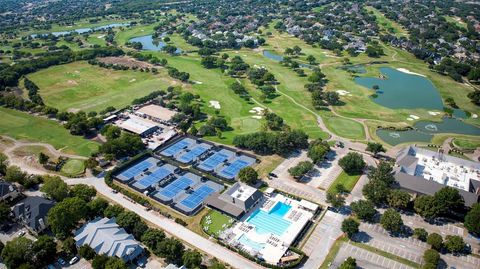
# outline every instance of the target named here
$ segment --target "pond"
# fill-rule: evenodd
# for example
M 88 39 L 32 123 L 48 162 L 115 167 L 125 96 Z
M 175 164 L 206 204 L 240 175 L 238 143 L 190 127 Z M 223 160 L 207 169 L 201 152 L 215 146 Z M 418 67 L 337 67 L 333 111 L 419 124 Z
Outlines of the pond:
M 383 106 L 394 109 L 418 109 L 420 108 L 434 110 L 443 110 L 443 103 L 440 94 L 430 80 L 420 75 L 408 74 L 389 67 L 381 67 L 380 72 L 386 78 L 366 77 L 358 77 L 354 79 L 356 83 L 367 88 L 372 89 L 374 85 L 380 86 L 373 101 Z
M 118 27 L 123 26 L 128 26 L 130 25 L 129 21 L 128 23 L 112 23 L 107 25 L 95 27 L 93 28 L 81 28 L 67 31 L 51 32 L 51 34 L 58 37 L 59 36 L 67 35 L 72 33 L 75 32 L 79 33 L 80 34 L 86 33 L 92 31 L 102 30 L 110 28 Z M 34 38 L 39 35 L 48 35 L 46 34 L 32 34 L 31 37 Z
M 284 58 L 284 57 L 271 51 L 265 50 L 263 52 L 263 56 L 265 56 L 265 57 L 275 61 L 279 61 L 279 62 L 283 60 Z M 312 69 L 314 67 L 311 65 L 303 63 L 299 63 L 299 65 L 300 67 Z
M 129 42 L 139 42 L 143 45 L 142 50 L 155 51 L 161 51 L 163 47 L 165 47 L 167 44 L 159 39 L 155 38 L 154 39 L 152 35 L 144 35 L 146 36 L 141 36 L 133 38 L 130 39 Z M 183 53 L 181 49 L 177 48 L 176 53 L 178 54 Z M 161 37 L 165 36 L 165 34 L 162 34 Z
M 375 132 L 382 140 L 391 145 L 395 145 L 410 142 L 430 142 L 434 134 L 445 133 L 450 133 L 470 135 L 476 136 L 480 135 L 480 128 L 476 126 L 468 124 L 456 118 L 444 118 L 442 122 L 420 121 L 415 124 L 414 125 L 415 130 L 398 131 L 379 129 Z
M 367 72 L 364 65 L 345 65 L 338 67 L 338 68 L 342 70 L 349 71 L 355 74 L 363 74 Z

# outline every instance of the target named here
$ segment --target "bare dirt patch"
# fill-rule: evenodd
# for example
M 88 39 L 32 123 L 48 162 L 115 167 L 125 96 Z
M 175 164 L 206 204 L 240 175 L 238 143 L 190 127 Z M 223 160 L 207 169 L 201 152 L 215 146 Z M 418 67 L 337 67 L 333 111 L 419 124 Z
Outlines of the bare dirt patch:
M 139 61 L 131 57 L 126 56 L 122 56 L 120 57 L 109 57 L 97 58 L 98 61 L 106 64 L 110 64 L 122 66 L 126 66 L 130 68 L 134 67 L 141 68 L 150 68 L 155 67 L 155 66 L 149 63 L 141 61 Z

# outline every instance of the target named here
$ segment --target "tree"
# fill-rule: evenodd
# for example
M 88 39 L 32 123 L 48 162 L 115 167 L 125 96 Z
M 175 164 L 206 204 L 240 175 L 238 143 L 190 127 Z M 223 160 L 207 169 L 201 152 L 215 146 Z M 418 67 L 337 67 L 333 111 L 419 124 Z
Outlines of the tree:
M 416 213 L 417 213 L 424 218 L 429 219 L 431 219 L 437 217 L 440 213 L 441 212 L 436 200 L 433 196 L 426 195 L 422 195 L 422 196 L 417 197 L 414 202 L 414 209 Z
M 428 235 L 427 240 L 426 242 L 434 249 L 438 251 L 443 247 L 443 240 L 442 236 L 436 233 L 432 233 Z
M 53 238 L 49 236 L 43 235 L 39 236 L 35 242 L 33 242 L 32 250 L 34 254 L 34 258 L 33 260 L 35 265 L 39 267 L 43 267 L 50 263 L 54 261 L 56 253 L 56 248 L 57 246 Z
M 4 222 L 10 219 L 10 216 L 11 210 L 10 206 L 5 203 L 6 202 L 0 202 L 0 223 Z
M 96 198 L 87 203 L 88 211 L 89 218 L 94 218 L 98 216 L 104 216 L 104 213 L 105 209 L 109 206 L 108 201 L 102 198 Z
M 183 254 L 182 258 L 183 264 L 184 264 L 186 268 L 199 268 L 202 262 L 202 256 L 198 251 L 192 250 L 186 250 Z
M 10 182 L 14 182 L 18 183 L 22 185 L 24 184 L 27 177 L 27 174 L 20 169 L 20 167 L 16 166 L 12 165 L 14 166 L 10 166 L 6 169 L 5 176 L 5 180 Z
M 108 140 L 112 140 L 120 137 L 120 136 L 122 132 L 120 128 L 118 126 L 114 125 L 106 125 L 101 131 L 101 132 L 107 139 Z
M 40 190 L 45 193 L 48 197 L 58 202 L 60 202 L 66 198 L 68 197 L 69 192 L 68 185 L 58 176 L 54 176 L 47 175 L 43 176 L 44 183 Z
M 463 252 L 465 249 L 466 245 L 462 237 L 461 237 L 457 235 L 447 235 L 445 239 L 444 246 L 446 247 L 448 251 L 455 254 Z
M 367 221 L 373 221 L 373 219 L 377 212 L 372 202 L 368 200 L 359 200 L 355 202 L 353 202 L 350 204 L 352 211 L 356 216 L 362 220 Z
M 165 234 L 163 231 L 156 229 L 152 229 L 150 228 L 142 235 L 141 240 L 147 247 L 151 249 L 155 249 L 158 243 L 165 239 Z
M 451 187 L 446 186 L 448 187 L 444 187 L 440 190 L 434 194 L 434 198 L 439 208 L 440 212 L 440 214 L 447 214 L 451 212 L 455 212 L 464 207 L 464 199 L 459 193 L 458 189 Z
M 316 58 L 312 55 L 308 55 L 306 58 L 306 59 L 309 63 L 310 64 L 312 65 L 316 63 Z
M 321 139 L 317 139 L 317 140 L 312 141 L 309 146 L 307 156 L 311 159 L 312 159 L 313 163 L 318 164 L 322 162 L 323 161 L 330 150 L 330 146 L 329 145 L 326 141 L 322 141 Z
M 352 218 L 346 218 L 342 223 L 341 230 L 345 233 L 347 234 L 348 238 L 352 239 L 351 238 L 359 231 L 359 222 Z
M 438 265 L 438 263 L 440 260 L 440 255 L 437 250 L 431 249 L 427 249 L 424 253 L 423 258 L 426 263 L 430 263 L 436 265 Z
M 76 225 L 78 221 L 85 218 L 88 209 L 85 201 L 77 197 L 67 198 L 62 201 L 49 210 L 47 217 L 48 223 L 52 231 L 57 237 L 61 238 L 65 238 L 71 231 Z
M 70 191 L 72 197 L 78 197 L 82 199 L 86 202 L 87 202 L 91 201 L 94 196 L 95 198 L 96 192 L 96 191 L 94 187 L 89 186 L 85 184 L 77 184 L 72 187 Z
M 363 187 L 362 192 L 363 194 L 368 200 L 377 205 L 380 205 L 385 203 L 387 198 L 390 191 L 389 187 L 384 181 L 376 180 L 371 180 Z
M 31 240 L 24 237 L 19 237 L 7 242 L 1 253 L 2 261 L 8 268 L 18 268 L 21 264 L 26 263 L 33 260 L 34 254 L 32 250 L 33 244 Z
M 426 241 L 428 236 L 428 232 L 423 228 L 416 228 L 415 227 L 413 236 L 421 241 L 425 242 Z
M 396 189 L 391 191 L 390 192 L 387 197 L 387 201 L 390 206 L 399 209 L 404 209 L 408 207 L 408 203 L 410 202 L 411 196 L 407 192 L 400 190 Z
M 464 224 L 470 233 L 477 235 L 480 235 L 480 204 L 476 202 L 472 207 L 468 213 L 466 214 Z
M 42 152 L 40 152 L 38 158 L 40 164 L 42 164 L 42 165 L 47 163 L 49 159 L 49 156 L 45 154 Z
M 94 257 L 92 261 L 92 268 L 95 269 L 105 269 L 107 261 L 109 260 L 109 257 L 105 255 L 98 255 Z
M 0 174 L 5 176 L 7 168 L 9 164 L 8 158 L 4 153 L 0 152 Z
M 122 213 L 124 212 L 123 206 L 122 208 L 120 205 L 108 205 L 106 209 L 105 209 L 103 213 L 105 217 L 109 218 L 116 217 Z
M 395 233 L 396 233 L 400 232 L 403 225 L 403 220 L 401 219 L 401 215 L 396 211 L 393 209 L 387 209 L 381 217 L 380 222 L 383 228 L 390 232 Z
M 326 199 L 327 203 L 330 203 L 332 207 L 338 208 L 343 206 L 345 203 L 345 198 L 340 194 L 336 194 L 329 192 L 327 192 Z
M 373 142 L 369 142 L 368 141 L 366 150 L 373 153 L 375 155 L 376 155 L 380 152 L 385 152 L 385 150 L 382 144 L 380 143 Z
M 370 171 L 368 175 L 369 179 L 373 180 L 377 180 L 385 182 L 389 187 L 395 180 L 394 176 L 393 167 L 391 163 L 381 160 L 377 166 L 378 167 L 373 167 Z
M 155 252 L 155 254 L 166 259 L 168 263 L 177 263 L 181 262 L 183 255 L 184 249 L 184 245 L 179 241 L 173 238 L 166 238 L 157 244 L 157 248 Z
M 91 260 L 96 256 L 96 252 L 88 245 L 84 244 L 86 245 L 82 245 L 79 249 L 79 255 L 87 260 Z
M 340 265 L 339 269 L 355 269 L 357 268 L 356 259 L 351 257 L 349 257 Z
M 366 165 L 361 154 L 354 152 L 349 152 L 349 153 L 339 160 L 338 165 L 348 174 L 360 174 L 365 166 Z
M 62 241 L 62 251 L 66 253 L 67 256 L 72 256 L 77 254 L 77 249 L 75 241 L 73 237 L 67 237 L 66 239 Z
M 109 257 L 105 265 L 105 269 L 128 269 L 128 267 L 124 261 L 116 257 Z
M 256 183 L 258 178 L 258 173 L 251 167 L 248 166 L 241 169 L 238 174 L 238 178 L 240 181 L 251 185 Z
M 313 169 L 313 163 L 309 161 L 301 161 L 295 166 L 288 169 L 289 174 L 294 177 L 294 178 L 299 179 L 306 175 L 307 173 Z

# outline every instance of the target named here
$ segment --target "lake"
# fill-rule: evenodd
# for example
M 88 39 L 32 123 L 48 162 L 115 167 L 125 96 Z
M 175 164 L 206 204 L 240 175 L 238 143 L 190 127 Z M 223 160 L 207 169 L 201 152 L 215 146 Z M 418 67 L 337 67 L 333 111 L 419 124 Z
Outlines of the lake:
M 410 142 L 430 142 L 434 134 L 445 133 L 451 133 L 478 136 L 480 135 L 480 128 L 476 126 L 468 124 L 456 118 L 444 118 L 442 122 L 420 121 L 414 124 L 415 130 L 398 131 L 379 129 L 375 132 L 382 140 L 391 145 L 395 145 Z
M 67 35 L 72 33 L 75 32 L 79 33 L 80 34 L 86 33 L 92 31 L 103 30 L 105 29 L 118 27 L 123 26 L 128 26 L 130 25 L 129 21 L 128 23 L 112 23 L 107 25 L 95 27 L 93 28 L 81 28 L 67 31 L 51 32 L 51 34 L 58 37 L 59 36 Z M 46 34 L 32 34 L 31 37 L 34 38 L 39 35 L 48 35 L 48 33 Z
M 279 62 L 283 60 L 284 58 L 284 57 L 271 51 L 267 50 L 263 50 L 263 56 L 265 56 L 265 57 L 275 61 L 279 61 Z M 299 65 L 300 67 L 312 69 L 314 67 L 311 65 L 303 63 L 299 63 Z M 294 58 L 293 60 L 295 60 Z
M 152 35 L 144 35 L 146 36 L 141 36 L 133 38 L 130 39 L 129 42 L 139 42 L 143 45 L 142 50 L 155 51 L 161 51 L 163 47 L 165 47 L 167 44 L 159 39 L 154 39 Z M 176 53 L 178 54 L 182 53 L 182 49 L 177 48 Z M 165 34 L 162 34 L 161 37 L 165 36 Z
M 354 79 L 356 83 L 367 88 L 372 89 L 374 85 L 379 86 L 379 90 L 376 92 L 377 97 L 373 98 L 374 102 L 386 107 L 394 109 L 416 109 L 420 108 L 432 110 L 443 110 L 443 103 L 440 94 L 431 81 L 424 77 L 418 75 L 408 74 L 389 67 L 381 67 L 380 72 L 387 78 L 365 77 L 358 77 Z

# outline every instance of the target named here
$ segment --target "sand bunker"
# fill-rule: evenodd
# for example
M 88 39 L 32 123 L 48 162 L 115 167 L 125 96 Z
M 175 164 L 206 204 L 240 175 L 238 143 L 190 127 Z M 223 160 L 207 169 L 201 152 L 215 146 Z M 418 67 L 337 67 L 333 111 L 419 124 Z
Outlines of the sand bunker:
M 262 115 L 264 110 L 265 110 L 264 108 L 260 107 L 254 107 L 250 110 L 249 111 L 250 113 L 254 113 L 258 115 Z
M 476 119 L 477 117 L 478 119 L 478 115 L 476 114 L 472 114 L 471 117 L 472 118 Z
M 105 35 L 101 35 L 96 38 L 102 39 L 106 36 Z
M 220 109 L 221 107 L 220 103 L 219 102 L 219 101 L 214 100 L 210 100 L 209 103 L 210 104 L 209 107 L 214 107 L 216 109 Z
M 343 90 L 338 90 L 336 91 L 339 95 L 343 96 L 347 95 L 351 96 L 349 91 Z
M 134 78 L 129 81 L 131 84 L 131 82 L 135 82 L 137 80 Z
M 404 68 L 397 68 L 396 70 L 400 71 L 401 72 L 413 75 L 416 75 L 420 76 L 425 77 L 427 76 L 417 73 L 416 73 Z
M 250 117 L 253 117 L 251 118 L 258 119 L 262 119 L 262 116 L 255 115 Z
M 442 114 L 441 112 L 432 111 L 428 111 L 429 114 L 433 116 L 436 116 Z
M 200 81 L 193 81 L 193 83 L 197 84 L 201 84 L 200 85 L 204 83 Z
M 415 115 L 409 115 L 409 117 L 417 120 L 421 118 L 420 117 Z

